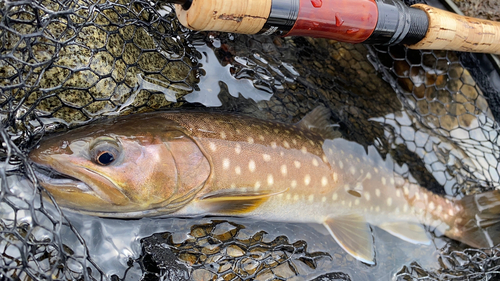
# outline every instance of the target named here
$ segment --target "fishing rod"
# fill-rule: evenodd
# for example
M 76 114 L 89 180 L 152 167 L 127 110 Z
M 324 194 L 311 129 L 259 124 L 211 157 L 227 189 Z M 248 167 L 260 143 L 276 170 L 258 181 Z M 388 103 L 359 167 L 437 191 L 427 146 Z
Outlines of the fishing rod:
M 389 45 L 404 44 L 413 49 L 448 50 L 500 54 L 500 22 L 486 20 L 463 16 L 422 4 L 417 4 L 410 7 L 398 0 L 165 0 L 175 4 L 176 13 L 181 24 L 193 30 L 230 32 L 246 34 L 262 34 L 266 35 L 277 34 L 283 36 L 305 36 L 327 38 L 350 43 L 381 44 Z

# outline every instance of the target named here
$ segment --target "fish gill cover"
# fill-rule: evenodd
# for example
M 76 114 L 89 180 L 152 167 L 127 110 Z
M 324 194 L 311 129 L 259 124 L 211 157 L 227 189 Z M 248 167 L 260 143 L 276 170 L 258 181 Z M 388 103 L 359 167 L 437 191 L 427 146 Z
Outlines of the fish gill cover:
M 498 277 L 500 249 L 470 249 L 444 237 L 434 237 L 434 245 L 439 253 L 435 267 L 422 264 L 422 260 L 398 264 L 391 248 L 385 251 L 387 259 L 372 268 L 366 267 L 361 275 L 355 275 L 342 251 L 306 251 L 305 243 L 314 244 L 311 236 L 303 241 L 280 236 L 285 230 L 275 230 L 274 237 L 262 241 L 259 226 L 250 229 L 245 239 L 238 235 L 246 222 L 181 222 L 191 226 L 186 239 L 170 239 L 181 228 L 179 223 L 169 221 L 170 232 L 152 230 L 142 236 L 140 249 L 124 254 L 118 250 L 105 257 L 115 267 L 110 269 L 96 249 L 111 237 L 87 235 L 86 228 L 97 225 L 101 233 L 106 233 L 106 224 L 116 223 L 69 214 L 59 209 L 53 200 L 42 200 L 43 189 L 38 185 L 26 154 L 46 133 L 63 130 L 101 118 L 168 108 L 200 108 L 204 105 L 264 119 L 294 123 L 321 103 L 331 109 L 338 131 L 347 139 L 366 145 L 375 145 L 382 155 L 390 154 L 395 161 L 395 174 L 440 194 L 452 197 L 495 189 L 499 185 L 498 104 L 498 69 L 477 66 L 482 56 L 440 51 L 415 51 L 401 47 L 367 47 L 311 38 L 286 38 L 191 32 L 179 25 L 170 7 L 158 1 L 137 1 L 45 0 L 41 1 L 0 1 L 0 136 L 2 143 L 0 150 L 0 278 L 7 280 L 84 280 L 127 279 L 159 280 L 174 274 L 179 278 L 241 280 L 254 278 L 284 280 L 292 279 L 345 280 L 374 277 L 373 271 L 385 271 L 384 264 L 395 264 L 399 267 L 395 275 L 400 280 L 458 279 L 487 280 Z M 383 246 L 376 250 L 383 256 Z

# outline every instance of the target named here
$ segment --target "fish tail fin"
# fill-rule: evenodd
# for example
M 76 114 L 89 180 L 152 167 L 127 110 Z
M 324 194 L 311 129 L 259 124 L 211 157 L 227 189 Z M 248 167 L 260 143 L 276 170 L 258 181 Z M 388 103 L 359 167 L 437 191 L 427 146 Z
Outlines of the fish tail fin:
M 446 232 L 446 235 L 476 248 L 490 248 L 500 243 L 500 189 L 492 191 L 466 196 L 457 202 L 462 205 L 463 211 L 462 215 L 456 218 L 454 226 Z

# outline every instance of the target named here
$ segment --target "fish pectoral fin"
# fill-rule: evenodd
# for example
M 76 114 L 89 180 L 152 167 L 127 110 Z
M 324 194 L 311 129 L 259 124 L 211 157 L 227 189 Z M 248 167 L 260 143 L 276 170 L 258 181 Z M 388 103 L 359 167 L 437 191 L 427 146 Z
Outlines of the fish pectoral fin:
M 330 233 L 341 247 L 351 255 L 362 262 L 372 265 L 374 264 L 374 253 L 373 240 L 370 227 L 362 215 L 353 214 L 339 217 L 330 217 L 323 222 L 323 223 Z
M 317 107 L 303 117 L 296 125 L 298 127 L 305 130 L 311 130 L 320 134 L 326 139 L 334 139 L 340 137 L 341 133 L 333 130 L 333 127 L 329 120 L 331 116 L 331 111 L 322 105 Z
M 385 223 L 377 226 L 380 228 L 401 239 L 408 242 L 415 244 L 425 244 L 430 245 L 431 241 L 427 234 L 427 232 L 424 227 L 420 224 L 405 222 L 391 222 L 389 223 Z
M 252 211 L 272 196 L 287 191 L 285 190 L 278 192 L 265 190 L 259 191 L 247 191 L 247 189 L 232 189 L 230 190 L 221 190 L 208 193 L 198 199 L 202 207 L 208 211 L 208 212 L 221 213 L 240 214 Z

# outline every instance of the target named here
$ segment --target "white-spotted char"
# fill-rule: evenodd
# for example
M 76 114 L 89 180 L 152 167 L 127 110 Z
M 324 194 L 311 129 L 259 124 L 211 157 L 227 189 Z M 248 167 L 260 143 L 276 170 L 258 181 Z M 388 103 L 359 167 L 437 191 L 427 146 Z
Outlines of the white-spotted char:
M 374 147 L 366 147 L 337 137 L 328 122 L 330 114 L 326 108 L 318 107 L 297 124 L 288 125 L 235 115 L 209 113 L 154 113 L 129 116 L 90 125 L 48 139 L 29 154 L 36 165 L 40 182 L 56 199 L 61 206 L 89 214 L 108 217 L 137 217 L 157 215 L 184 216 L 215 215 L 237 215 L 277 221 L 300 222 L 315 222 L 323 224 L 342 248 L 359 260 L 370 264 L 374 263 L 373 241 L 368 224 L 375 225 L 402 239 L 414 243 L 430 243 L 422 224 L 437 227 L 449 236 L 475 247 L 490 247 L 500 241 L 497 224 L 500 196 L 497 191 L 466 197 L 461 200 L 445 199 L 409 182 L 394 177 L 394 164 L 389 155 L 382 157 Z

